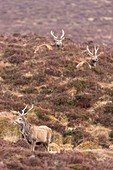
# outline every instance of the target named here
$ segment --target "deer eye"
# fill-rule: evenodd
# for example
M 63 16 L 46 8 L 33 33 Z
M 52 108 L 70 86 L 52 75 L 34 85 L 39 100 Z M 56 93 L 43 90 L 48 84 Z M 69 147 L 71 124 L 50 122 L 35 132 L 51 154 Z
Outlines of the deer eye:
M 18 118 L 19 121 L 23 120 L 21 119 L 23 118 Z

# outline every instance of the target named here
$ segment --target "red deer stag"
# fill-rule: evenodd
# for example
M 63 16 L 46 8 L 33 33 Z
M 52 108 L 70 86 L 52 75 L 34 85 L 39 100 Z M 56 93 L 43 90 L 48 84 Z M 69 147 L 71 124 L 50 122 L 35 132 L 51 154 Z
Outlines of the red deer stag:
M 53 31 L 51 31 L 51 35 L 53 36 L 55 44 L 55 46 L 59 48 L 62 47 L 63 42 L 61 42 L 65 39 L 64 38 L 65 33 L 63 29 L 62 31 L 62 36 L 61 34 L 60 38 L 57 36 L 55 36 Z
M 98 61 L 98 55 L 99 57 L 101 53 L 97 55 L 97 53 L 99 49 L 99 48 L 95 46 L 94 49 L 94 53 L 90 51 L 88 46 L 87 45 L 87 50 L 86 50 L 90 56 L 90 58 L 83 59 L 83 61 L 79 62 L 76 67 L 78 69 L 82 67 L 85 63 L 88 64 L 88 65 L 91 70 L 92 67 L 96 67 L 96 65 Z
M 20 112 L 18 110 L 19 115 L 18 119 L 17 119 L 13 122 L 18 125 L 20 129 L 19 129 L 21 133 L 26 140 L 31 146 L 33 152 L 35 150 L 35 146 L 41 144 L 45 147 L 48 152 L 49 150 L 49 146 L 48 146 L 51 141 L 52 133 L 52 129 L 48 127 L 43 125 L 41 126 L 32 125 L 28 123 L 26 116 L 33 108 L 33 104 L 32 107 L 27 111 L 26 112 L 27 106 L 27 104 L 24 109 Z

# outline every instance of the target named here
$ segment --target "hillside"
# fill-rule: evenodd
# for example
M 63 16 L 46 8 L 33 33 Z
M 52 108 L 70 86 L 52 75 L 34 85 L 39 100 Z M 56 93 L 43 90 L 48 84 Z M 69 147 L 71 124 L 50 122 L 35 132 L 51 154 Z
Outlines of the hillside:
M 50 170 L 54 169 L 63 170 L 91 170 L 89 169 L 96 170 L 112 170 L 113 168 L 113 121 L 113 48 L 109 46 L 100 46 L 98 53 L 100 53 L 99 60 L 96 67 L 90 69 L 86 63 L 79 69 L 75 69 L 78 63 L 89 56 L 86 50 L 87 44 L 92 51 L 95 45 L 92 41 L 91 41 L 78 44 L 69 39 L 65 39 L 63 47 L 60 50 L 51 45 L 52 40 L 35 34 L 22 35 L 18 34 L 13 35 L 8 35 L 0 36 L 0 104 L 0 169 L 9 169 L 13 170 L 28 169 L 32 170 L 37 169 L 43 169 Z M 30 108 L 33 103 L 34 108 L 28 116 L 28 120 L 32 124 L 40 125 L 45 124 L 53 129 L 53 136 L 51 148 L 53 153 L 46 153 L 39 146 L 35 152 L 36 157 L 30 157 L 31 153 L 25 141 L 21 139 L 21 136 L 18 130 L 18 128 L 13 125 L 13 121 L 17 118 L 17 111 L 21 111 L 27 104 Z

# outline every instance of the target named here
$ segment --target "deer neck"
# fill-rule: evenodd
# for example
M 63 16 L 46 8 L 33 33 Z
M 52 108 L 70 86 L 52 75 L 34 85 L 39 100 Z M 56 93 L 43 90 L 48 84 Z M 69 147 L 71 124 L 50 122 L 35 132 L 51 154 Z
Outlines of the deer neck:
M 21 133 L 25 136 L 23 137 L 28 138 L 30 134 L 30 125 L 27 121 L 26 119 L 24 123 L 21 127 Z

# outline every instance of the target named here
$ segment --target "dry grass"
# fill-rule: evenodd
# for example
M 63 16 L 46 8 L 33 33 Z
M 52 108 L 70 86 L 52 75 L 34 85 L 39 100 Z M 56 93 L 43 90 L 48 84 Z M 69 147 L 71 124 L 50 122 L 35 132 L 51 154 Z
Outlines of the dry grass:
M 43 43 L 45 44 L 42 44 L 36 47 L 35 51 L 33 52 L 36 53 L 40 50 L 43 51 L 45 46 L 47 48 L 45 49 L 52 50 L 53 50 L 53 47 L 51 45 L 47 44 Z

